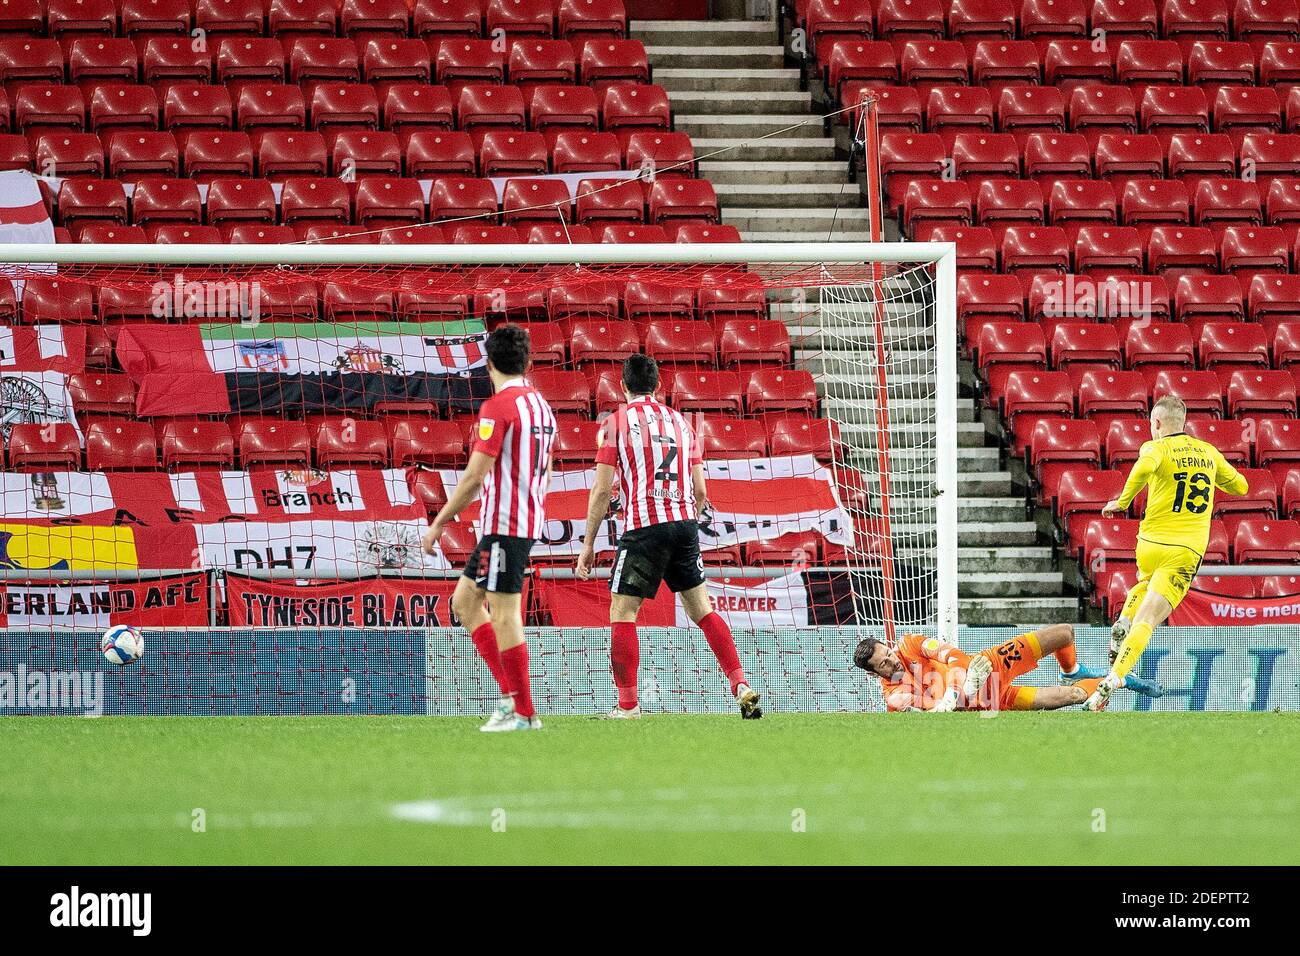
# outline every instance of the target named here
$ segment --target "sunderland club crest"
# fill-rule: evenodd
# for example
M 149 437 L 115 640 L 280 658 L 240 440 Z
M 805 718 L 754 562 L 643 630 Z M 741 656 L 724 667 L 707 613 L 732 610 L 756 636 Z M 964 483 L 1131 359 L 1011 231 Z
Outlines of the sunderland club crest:
M 396 358 L 372 347 L 358 344 L 335 359 L 332 365 L 341 372 L 402 373 L 402 366 Z
M 376 522 L 364 532 L 363 541 L 370 564 L 381 570 L 419 567 L 421 563 L 419 537 L 412 529 L 401 524 L 388 522 Z
M 286 485 L 292 488 L 300 488 L 307 489 L 328 480 L 329 476 L 327 472 L 316 469 L 300 469 L 296 470 L 287 470 L 282 473 L 283 479 Z

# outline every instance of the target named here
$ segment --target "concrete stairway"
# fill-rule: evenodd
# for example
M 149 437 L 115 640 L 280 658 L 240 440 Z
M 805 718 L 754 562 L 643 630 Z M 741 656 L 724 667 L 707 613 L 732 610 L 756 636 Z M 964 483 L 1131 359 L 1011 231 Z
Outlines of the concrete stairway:
M 691 134 L 698 158 L 726 149 L 714 158 L 701 158 L 699 171 L 715 185 L 722 207 L 723 222 L 735 225 L 747 241 L 868 241 L 868 218 L 857 186 L 849 180 L 847 166 L 825 128 L 808 92 L 800 89 L 800 71 L 787 68 L 774 24 L 742 21 L 635 21 L 630 34 L 645 43 L 656 83 L 669 91 L 677 129 Z
M 691 134 L 702 174 L 716 186 L 724 222 L 737 226 L 746 241 L 869 241 L 869 225 L 861 189 L 849 179 L 845 129 L 826 130 L 811 92 L 800 89 L 800 70 L 789 68 L 774 23 L 734 21 L 638 21 L 631 24 L 631 34 L 646 45 L 656 83 L 668 89 L 677 129 Z M 1035 624 L 1076 618 L 1076 598 L 1067 595 L 1063 573 L 1054 564 L 1050 540 L 1026 511 L 1022 478 L 1005 463 L 997 437 L 971 398 L 962 398 L 958 407 L 960 615 L 965 624 Z M 874 432 L 864 421 L 860 376 L 867 365 L 861 351 L 873 343 L 869 323 L 838 307 L 841 325 L 825 328 L 810 311 L 817 305 L 776 302 L 771 314 L 789 326 L 797 363 L 815 373 L 826 413 L 837 420 L 858 464 L 875 470 Z M 892 457 L 898 468 L 922 452 L 907 448 L 933 439 L 932 406 L 920 393 L 913 402 L 891 406 L 894 433 Z M 897 325 L 898 347 L 915 340 L 916 329 Z M 907 352 L 895 350 L 895 358 L 906 362 Z M 906 513 L 907 501 L 898 501 L 899 512 Z M 887 223 L 885 237 L 897 237 Z

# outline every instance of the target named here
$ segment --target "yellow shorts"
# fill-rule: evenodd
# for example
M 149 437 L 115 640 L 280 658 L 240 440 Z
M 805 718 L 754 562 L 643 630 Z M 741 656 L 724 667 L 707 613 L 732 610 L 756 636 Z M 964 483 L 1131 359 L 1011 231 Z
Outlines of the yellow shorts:
M 1149 591 L 1153 591 L 1165 599 L 1172 609 L 1178 607 L 1192 584 L 1202 560 L 1202 555 L 1184 546 L 1160 544 L 1138 537 L 1136 555 L 1139 573 L 1139 583 L 1146 583 Z

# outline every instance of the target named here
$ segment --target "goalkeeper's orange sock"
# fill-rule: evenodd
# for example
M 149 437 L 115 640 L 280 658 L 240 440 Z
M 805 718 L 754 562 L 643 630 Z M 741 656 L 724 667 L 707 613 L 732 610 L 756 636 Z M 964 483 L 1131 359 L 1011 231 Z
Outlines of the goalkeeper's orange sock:
M 1153 633 L 1153 628 L 1151 624 L 1146 622 L 1139 622 L 1134 624 L 1121 646 L 1111 671 L 1114 676 L 1122 678 L 1130 672 L 1149 643 Z
M 1063 674 L 1068 675 L 1073 673 L 1078 667 L 1077 653 L 1075 645 L 1073 642 L 1055 651 L 1054 655 L 1058 663 Z
M 639 645 L 636 624 L 632 622 L 614 622 L 612 626 L 611 655 L 611 668 L 618 696 L 618 706 L 626 711 L 638 706 L 638 685 Z
M 471 637 L 475 647 L 497 683 L 502 697 L 509 697 L 509 691 L 502 665 L 495 633 L 491 622 L 487 621 L 472 631 Z
M 1077 681 L 1073 686 L 1081 689 L 1086 697 L 1091 696 L 1096 690 L 1101 681 L 1101 678 L 1090 678 Z
M 747 682 L 735 646 L 731 630 L 725 620 L 715 612 L 711 612 L 699 621 L 699 625 L 703 631 L 706 639 L 730 685 L 731 691 L 734 697 L 739 685 Z

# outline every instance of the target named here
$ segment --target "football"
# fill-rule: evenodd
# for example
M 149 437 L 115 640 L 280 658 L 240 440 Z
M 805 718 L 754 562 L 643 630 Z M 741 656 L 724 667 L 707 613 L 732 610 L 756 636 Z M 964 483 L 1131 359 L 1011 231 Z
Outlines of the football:
M 104 633 L 101 643 L 101 649 L 106 659 L 111 663 L 117 665 L 127 665 L 140 659 L 144 652 L 144 641 L 139 631 L 129 625 L 117 625 L 110 628 Z

